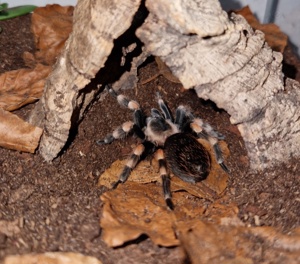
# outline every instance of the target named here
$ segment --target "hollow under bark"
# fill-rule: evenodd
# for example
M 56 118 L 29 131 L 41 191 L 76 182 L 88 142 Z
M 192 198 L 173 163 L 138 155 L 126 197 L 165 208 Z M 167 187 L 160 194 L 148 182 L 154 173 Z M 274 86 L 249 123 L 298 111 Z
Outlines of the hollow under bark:
M 300 157 L 300 83 L 287 79 L 284 84 L 281 68 L 282 55 L 271 50 L 266 43 L 262 32 L 253 30 L 242 16 L 233 14 L 229 17 L 222 9 L 217 0 L 208 1 L 204 0 L 185 1 L 177 0 L 152 0 L 144 2 L 149 13 L 142 25 L 137 28 L 136 35 L 144 44 L 145 50 L 137 60 L 143 60 L 146 54 L 158 56 L 168 65 L 172 72 L 181 82 L 186 89 L 194 88 L 200 98 L 211 100 L 230 114 L 232 123 L 237 125 L 245 142 L 252 169 L 262 169 L 281 162 L 286 162 L 292 157 Z M 39 120 L 45 120 L 44 126 L 45 130 L 39 150 L 46 160 L 54 159 L 66 142 L 68 138 L 75 109 L 79 107 L 83 111 L 95 94 L 96 89 L 88 95 L 79 92 L 96 74 L 104 65 L 114 45 L 114 40 L 128 29 L 138 9 L 143 3 L 135 0 L 113 1 L 105 1 L 79 0 L 74 16 L 74 28 L 64 51 L 47 83 L 41 103 L 46 117 Z

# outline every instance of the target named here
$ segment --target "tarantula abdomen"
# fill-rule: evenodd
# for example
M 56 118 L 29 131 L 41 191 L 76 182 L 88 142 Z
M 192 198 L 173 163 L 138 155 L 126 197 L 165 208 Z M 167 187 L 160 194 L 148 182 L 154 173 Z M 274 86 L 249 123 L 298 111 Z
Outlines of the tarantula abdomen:
M 201 143 L 199 143 L 195 137 L 189 134 L 183 133 L 176 133 L 167 138 L 164 146 L 164 150 L 168 166 L 172 170 L 173 174 L 186 182 L 195 183 L 205 179 L 208 175 L 210 171 L 211 165 L 210 154 Z

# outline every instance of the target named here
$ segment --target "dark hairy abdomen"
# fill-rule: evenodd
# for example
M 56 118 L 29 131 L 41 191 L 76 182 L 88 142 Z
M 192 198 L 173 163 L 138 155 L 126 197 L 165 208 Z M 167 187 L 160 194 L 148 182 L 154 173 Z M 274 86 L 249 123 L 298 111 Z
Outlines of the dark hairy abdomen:
M 194 183 L 205 179 L 208 175 L 210 170 L 211 162 L 209 153 L 202 144 L 198 142 L 196 138 L 190 134 L 181 133 L 177 133 L 167 138 L 164 146 L 164 150 L 168 166 L 172 171 L 174 175 L 178 177 L 184 181 Z

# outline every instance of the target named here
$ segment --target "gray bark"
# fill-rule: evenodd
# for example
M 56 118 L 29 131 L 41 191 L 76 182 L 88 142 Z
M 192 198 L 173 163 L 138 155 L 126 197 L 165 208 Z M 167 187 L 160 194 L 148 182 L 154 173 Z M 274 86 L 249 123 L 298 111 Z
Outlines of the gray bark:
M 42 156 L 48 161 L 53 160 L 59 153 L 65 145 L 68 139 L 71 127 L 75 125 L 101 87 L 101 85 L 93 87 L 85 91 L 81 91 L 91 80 L 104 65 L 114 46 L 114 40 L 126 31 L 131 25 L 134 16 L 140 5 L 140 0 L 128 0 L 124 1 L 110 0 L 92 1 L 94 0 L 79 0 L 74 13 L 74 19 L 73 30 L 65 46 L 63 53 L 60 55 L 52 73 L 46 82 L 44 94 L 40 102 L 32 114 L 30 119 L 31 123 L 44 127 L 44 133 L 41 140 L 39 150 Z
M 272 51 L 265 41 L 263 32 L 253 31 L 244 18 L 234 14 L 229 18 L 222 10 L 218 1 L 209 1 L 199 0 L 186 2 L 178 0 L 167 1 L 153 0 L 145 2 L 150 14 L 142 27 L 138 29 L 137 34 L 151 54 L 158 56 L 168 65 L 172 72 L 181 82 L 185 88 L 194 88 L 200 98 L 211 100 L 230 114 L 230 122 L 237 125 L 245 142 L 252 169 L 263 169 L 288 160 L 292 157 L 300 157 L 300 94 L 299 83 L 288 80 L 284 88 L 281 66 L 282 58 L 281 53 Z
M 230 114 L 232 123 L 237 125 L 245 142 L 252 169 L 263 169 L 288 160 L 292 157 L 300 158 L 300 84 L 288 79 L 284 85 L 281 67 L 282 55 L 271 50 L 266 43 L 262 32 L 252 30 L 244 18 L 234 14 L 230 17 L 223 10 L 217 0 L 195 0 L 191 1 L 173 0 L 150 0 L 145 2 L 150 15 L 135 33 L 145 46 L 142 58 L 136 59 L 141 62 L 148 53 L 161 58 L 186 89 L 194 88 L 200 98 L 211 100 Z M 40 145 L 40 151 L 46 160 L 51 160 L 59 153 L 68 138 L 72 116 L 77 107 L 82 113 L 98 90 L 91 90 L 88 96 L 80 92 L 104 65 L 113 47 L 113 41 L 129 27 L 133 17 L 140 4 L 138 0 L 114 1 L 105 1 L 79 0 L 74 17 L 74 29 L 63 52 L 46 84 L 45 92 L 40 104 L 45 115 L 44 124 L 45 132 Z M 127 77 L 123 75 L 115 85 L 119 87 L 125 85 Z M 133 83 L 135 67 L 130 74 Z

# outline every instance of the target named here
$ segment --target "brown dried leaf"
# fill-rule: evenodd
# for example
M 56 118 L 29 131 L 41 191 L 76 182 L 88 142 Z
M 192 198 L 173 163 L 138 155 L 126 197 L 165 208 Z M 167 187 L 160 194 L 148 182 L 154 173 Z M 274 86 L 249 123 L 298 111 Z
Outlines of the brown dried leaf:
M 152 183 L 143 185 L 138 183 L 128 182 L 126 184 L 122 184 L 115 190 L 104 193 L 101 197 L 101 199 L 104 203 L 103 211 L 100 224 L 103 229 L 102 238 L 109 246 L 114 247 L 122 245 L 127 241 L 133 240 L 146 233 L 152 240 L 156 244 L 164 246 L 170 246 L 177 245 L 178 241 L 175 236 L 172 225 L 173 214 L 166 209 L 161 191 L 161 187 Z
M 72 30 L 73 18 L 73 13 L 74 7 L 70 6 L 65 6 L 65 7 L 55 4 L 53 5 L 48 5 L 45 7 L 40 7 L 35 9 L 32 15 L 32 31 L 34 35 L 36 47 L 39 50 L 35 53 L 35 57 L 37 61 L 50 65 L 54 64 L 58 55 L 64 46 L 64 44 Z M 26 58 L 29 57 L 27 53 Z
M 159 72 L 162 75 L 168 80 L 175 83 L 180 83 L 179 79 L 173 75 L 169 68 L 159 57 L 155 57 L 155 60 L 158 66 Z
M 178 245 L 177 232 L 177 225 L 181 230 L 184 226 L 187 228 L 196 220 L 206 219 L 213 220 L 211 215 L 206 213 L 209 207 L 206 201 L 202 199 L 198 199 L 191 195 L 185 192 L 175 192 L 172 197 L 175 207 L 174 211 L 168 210 L 164 202 L 161 187 L 153 183 L 145 184 L 141 184 L 133 182 L 128 182 L 125 184 L 121 185 L 116 189 L 105 193 L 100 197 L 104 204 L 100 224 L 103 230 L 102 237 L 107 244 L 112 247 L 122 246 L 125 242 L 136 239 L 143 234 L 149 236 L 154 243 L 164 246 L 173 246 Z M 226 212 L 235 212 L 236 206 L 231 204 L 227 206 L 227 210 L 211 210 L 216 213 L 213 217 L 222 223 L 238 223 L 234 225 L 243 225 L 233 217 L 231 222 L 227 220 L 232 214 Z M 218 202 L 212 205 L 218 208 Z
M 173 75 L 169 68 L 159 57 L 155 57 L 155 60 L 157 64 L 159 72 L 156 74 L 145 80 L 143 80 L 142 79 L 141 84 L 145 84 L 152 81 L 153 80 L 162 75 L 168 80 L 175 83 L 180 83 L 179 79 Z
M 172 179 L 171 188 L 173 192 L 176 191 L 184 190 L 195 196 L 201 198 L 205 198 L 209 200 L 213 200 L 224 191 L 227 186 L 228 176 L 217 163 L 213 153 L 212 147 L 210 145 L 206 140 L 200 139 L 199 138 L 199 142 L 204 145 L 206 149 L 210 152 L 211 157 L 212 165 L 211 171 L 206 180 L 203 181 L 196 184 L 187 183 L 172 175 Z M 158 162 L 153 158 L 151 161 L 147 160 L 141 161 L 133 171 L 132 171 L 128 180 L 130 182 L 147 183 L 160 181 Z M 126 163 L 126 160 L 121 161 L 117 159 L 100 177 L 97 185 L 102 185 L 111 188 L 112 184 L 118 180 L 120 174 Z M 221 141 L 220 144 L 223 154 L 225 158 L 229 156 L 229 150 L 225 142 Z
M 269 258 L 274 260 L 278 256 L 282 257 L 278 263 L 298 263 L 300 259 L 300 228 L 296 229 L 288 235 L 284 235 L 272 227 L 247 227 L 238 217 L 238 210 L 237 206 L 229 201 L 228 197 L 225 196 L 208 206 L 205 212 L 205 216 L 200 219 L 193 218 L 189 221 L 177 221 L 175 228 L 180 244 L 186 251 L 192 263 L 220 263 L 225 264 L 238 263 L 254 263 L 255 255 L 252 250 L 257 246 L 257 241 L 264 241 L 260 243 L 266 245 L 264 255 L 266 260 Z
M 21 69 L 8 72 L 4 73 L 0 75 L 0 108 L 10 111 L 17 109 L 26 104 L 31 103 L 35 101 L 40 98 L 43 92 L 44 85 L 45 79 L 51 71 L 51 67 L 39 64 L 33 69 Z
M 187 253 L 192 263 L 208 263 L 213 264 L 228 263 L 232 264 L 237 263 L 252 264 L 253 262 L 251 259 L 246 257 L 243 253 L 243 247 L 252 247 L 249 241 L 242 240 L 240 236 L 241 230 L 242 227 L 226 227 L 200 221 L 194 221 L 187 224 L 182 223 L 182 226 L 177 226 L 178 233 L 181 244 Z M 237 248 L 239 244 L 241 249 Z
M 67 252 L 46 252 L 48 253 L 38 254 L 27 254 L 23 255 L 7 256 L 4 261 L 4 264 L 38 264 L 36 263 L 45 264 L 99 264 L 103 263 L 99 260 L 93 257 L 83 255 L 79 253 Z
M 174 231 L 174 227 L 177 222 L 182 222 L 186 223 L 192 219 L 199 219 L 203 217 L 204 212 L 208 212 L 206 200 L 194 198 L 196 197 L 203 198 L 210 200 L 214 200 L 217 196 L 223 192 L 227 185 L 228 176 L 220 167 L 215 160 L 212 148 L 207 141 L 199 139 L 199 142 L 207 148 L 211 155 L 212 165 L 211 172 L 205 181 L 195 184 L 186 183 L 173 175 L 171 181 L 172 199 L 176 207 L 173 212 L 169 211 L 166 206 L 163 197 L 158 165 L 156 160 L 140 162 L 137 167 L 133 170 L 127 182 L 124 184 L 119 185 L 117 189 L 109 191 L 101 196 L 101 200 L 104 202 L 103 213 L 100 224 L 103 229 L 103 240 L 110 246 L 114 247 L 119 246 L 128 241 L 136 239 L 143 234 L 147 234 L 155 244 L 166 246 L 173 246 L 178 244 Z M 113 182 L 116 182 L 126 162 L 118 160 L 100 176 L 98 184 L 111 188 Z M 210 210 L 216 213 L 215 218 L 219 219 L 229 216 L 223 212 L 232 212 L 227 208 L 223 210 Z M 229 151 L 225 142 L 219 142 L 225 158 L 229 155 Z M 213 208 L 219 208 L 216 202 Z M 160 184 L 153 183 L 158 181 Z
M 174 211 L 168 210 L 165 205 L 160 184 L 151 183 L 158 172 L 157 163 L 151 170 L 151 164 L 147 162 L 138 169 L 138 174 L 130 181 L 120 185 L 117 189 L 105 193 L 101 198 L 104 203 L 103 212 L 100 224 L 103 229 L 103 239 L 110 246 L 114 247 L 122 245 L 126 242 L 137 238 L 143 234 L 148 235 L 154 243 L 164 246 L 172 246 L 179 245 L 183 247 L 188 256 L 191 263 L 242 264 L 255 263 L 255 259 L 260 258 L 260 252 L 253 252 L 253 248 L 257 248 L 257 240 L 262 241 L 266 247 L 264 253 L 265 260 L 274 259 L 280 256 L 281 263 L 300 263 L 300 228 L 289 235 L 284 235 L 270 227 L 247 227 L 238 217 L 238 208 L 226 195 L 211 203 L 204 199 L 195 198 L 194 196 L 207 198 L 206 190 L 198 183 L 194 185 L 190 184 L 176 189 L 177 177 L 172 177 L 172 198 L 175 205 Z M 212 156 L 213 163 L 212 172 L 208 177 L 205 187 L 216 195 L 222 193 L 226 187 L 227 177 L 219 167 Z M 118 179 L 118 175 L 125 163 L 117 161 L 117 171 L 113 171 L 114 164 L 111 169 L 111 174 L 105 176 L 114 178 L 105 180 L 110 184 Z M 225 157 L 229 155 L 226 143 L 220 143 Z M 139 181 L 139 174 L 147 177 L 140 182 L 132 182 L 132 180 Z M 206 147 L 210 148 L 206 143 L 201 141 Z M 146 184 L 141 184 L 141 182 L 151 182 Z M 186 190 L 181 193 L 177 190 Z
M 300 259 L 300 236 L 295 232 L 288 235 L 284 235 L 277 231 L 272 227 L 248 227 L 240 225 L 220 224 L 218 225 L 202 221 L 190 221 L 192 222 L 178 224 L 176 228 L 179 240 L 187 253 L 192 263 L 230 264 L 255 263 L 253 259 L 261 257 L 261 252 L 252 250 L 257 247 L 257 241 L 261 241 L 260 244 L 265 244 L 263 255 L 266 264 L 270 258 L 272 263 L 299 263 Z M 274 262 L 275 258 L 279 261 Z
M 153 182 L 160 181 L 158 165 L 157 161 L 153 159 L 152 161 L 145 160 L 140 162 L 135 169 L 131 172 L 128 182 L 148 183 Z M 98 183 L 98 185 L 102 185 L 111 188 L 112 184 L 118 180 L 120 174 L 124 167 L 126 163 L 126 160 L 116 160 L 100 177 Z
M 209 221 L 212 223 L 224 225 L 244 226 L 243 222 L 238 218 L 238 213 L 239 211 L 237 205 L 234 203 L 229 201 L 229 197 L 225 195 L 211 204 L 210 205 L 205 212 L 205 218 L 210 220 Z
M 292 231 L 287 235 L 280 233 L 272 227 L 265 226 L 263 227 L 259 227 L 251 228 L 249 231 L 251 234 L 262 238 L 269 244 L 273 245 L 276 248 L 283 249 L 285 250 L 298 252 L 298 258 L 300 261 L 300 227 L 297 228 Z
M 0 108 L 0 146 L 11 149 L 28 152 L 34 153 L 34 152 L 37 147 L 39 143 L 40 138 L 43 132 L 42 128 L 35 127 L 24 121 L 20 118 L 15 115 Z
M 283 53 L 284 50 L 287 45 L 288 38 L 286 34 L 284 34 L 276 24 L 261 24 L 256 18 L 249 7 L 250 6 L 247 6 L 239 10 L 234 11 L 234 12 L 243 16 L 254 29 L 257 29 L 265 33 L 265 38 L 270 47 L 274 50 Z
M 0 77 L 0 108 L 10 111 L 20 108 L 22 106 L 35 101 L 41 97 L 43 90 L 46 78 L 51 71 L 51 66 L 45 66 L 36 62 L 42 62 L 51 65 L 56 61 L 56 58 L 61 50 L 72 29 L 72 25 L 73 7 L 64 7 L 57 5 L 47 5 L 46 7 L 36 8 L 32 17 L 32 30 L 34 34 L 37 51 L 35 56 L 28 52 L 24 53 L 23 57 L 27 65 L 36 68 L 32 69 L 21 69 L 4 73 Z M 0 128 L 0 132 L 1 138 L 0 145 L 7 148 L 23 151 L 34 152 L 38 144 L 42 131 L 41 129 L 31 126 L 22 120 L 1 110 L 0 117 L 1 121 Z

